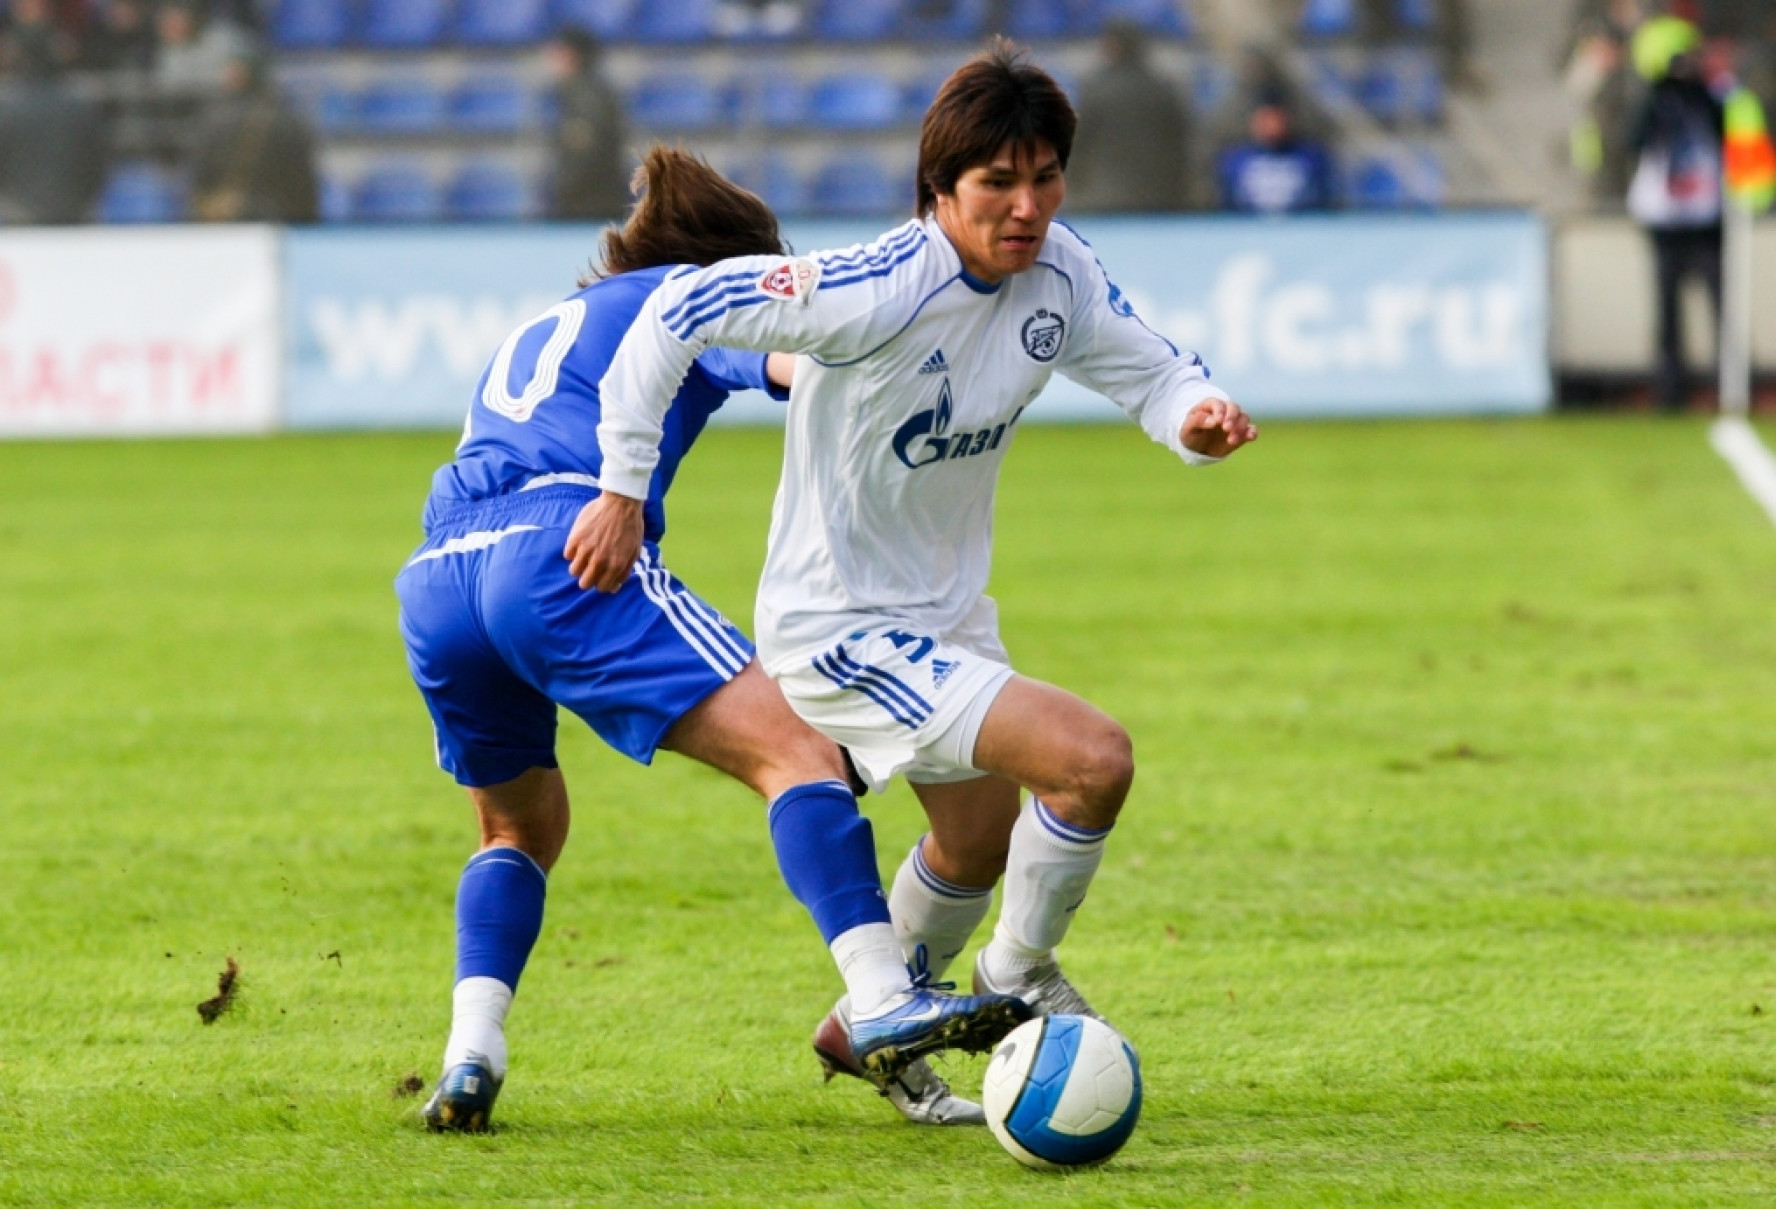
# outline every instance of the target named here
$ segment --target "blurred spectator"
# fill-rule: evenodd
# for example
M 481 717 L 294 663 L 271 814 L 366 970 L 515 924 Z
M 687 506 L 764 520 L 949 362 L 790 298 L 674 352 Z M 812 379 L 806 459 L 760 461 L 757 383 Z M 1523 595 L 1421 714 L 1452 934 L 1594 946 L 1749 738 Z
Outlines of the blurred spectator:
M 207 19 L 200 0 L 163 0 L 156 13 L 155 24 L 159 47 L 155 73 L 157 85 L 169 91 L 188 92 L 218 91 L 222 88 L 231 63 L 254 46 L 251 35 L 225 18 Z
M 1639 0 L 1586 0 L 1576 13 L 1564 58 L 1563 86 L 1580 111 L 1571 133 L 1571 155 L 1574 168 L 1590 182 L 1592 194 L 1597 201 L 1619 206 L 1626 193 L 1634 161 L 1628 145 L 1628 123 L 1643 97 L 1646 85 L 1633 68 L 1629 48 L 1634 32 L 1644 19 Z
M 97 106 L 72 92 L 61 78 L 63 60 L 53 38 L 44 37 L 27 24 L 25 37 L 8 43 L 11 71 L 0 92 L 0 219 L 10 223 L 76 223 L 86 220 L 105 179 L 108 155 L 107 127 Z M 13 17 L 32 16 L 45 7 L 30 0 L 14 0 Z
M 1321 143 L 1300 137 L 1294 130 L 1292 113 L 1283 96 L 1275 94 L 1262 98 L 1248 120 L 1249 142 L 1223 150 L 1218 165 L 1222 209 L 1266 215 L 1330 210 L 1337 203 L 1336 167 L 1330 151 Z
M 319 185 L 313 136 L 305 122 L 287 105 L 269 79 L 265 57 L 257 51 L 245 51 L 229 62 L 224 73 L 224 97 L 210 109 L 196 144 L 192 175 L 195 216 L 206 221 L 315 222 L 319 213 Z
M 547 48 L 550 71 L 556 82 L 558 125 L 554 135 L 554 180 L 551 216 L 559 218 L 605 218 L 621 216 L 629 200 L 625 168 L 626 122 L 620 98 L 602 73 L 600 44 L 589 32 L 572 26 L 561 31 Z
M 76 62 L 80 49 L 78 40 L 65 21 L 60 20 L 49 0 L 12 0 L 7 16 L 4 47 L 5 64 L 8 69 L 40 80 L 71 66 Z
M 718 35 L 728 37 L 760 35 L 781 37 L 794 33 L 801 25 L 803 14 L 800 0 L 723 0 L 716 10 L 714 27 Z
M 1702 79 L 1700 60 L 1701 36 L 1695 26 L 1679 18 L 1661 17 L 1645 22 L 1636 33 L 1631 50 L 1637 69 L 1652 86 L 1629 131 L 1629 145 L 1638 159 L 1628 193 L 1628 211 L 1649 231 L 1656 261 L 1659 359 L 1657 385 L 1660 402 L 1669 409 L 1682 408 L 1689 388 L 1683 341 L 1680 290 L 1686 279 L 1697 278 L 1705 285 L 1718 321 L 1721 301 L 1724 164 L 1724 110 Z
M 1137 25 L 1120 21 L 1109 24 L 1101 39 L 1102 64 L 1081 86 L 1078 108 L 1079 124 L 1074 153 L 1068 167 L 1068 198 L 1071 208 L 1083 212 L 1173 212 L 1190 208 L 1191 118 L 1186 104 L 1174 86 L 1151 68 L 1146 55 L 1146 35 Z
M 108 0 L 101 11 L 98 22 L 88 33 L 85 58 L 86 65 L 99 70 L 150 72 L 156 61 L 158 42 L 145 0 Z

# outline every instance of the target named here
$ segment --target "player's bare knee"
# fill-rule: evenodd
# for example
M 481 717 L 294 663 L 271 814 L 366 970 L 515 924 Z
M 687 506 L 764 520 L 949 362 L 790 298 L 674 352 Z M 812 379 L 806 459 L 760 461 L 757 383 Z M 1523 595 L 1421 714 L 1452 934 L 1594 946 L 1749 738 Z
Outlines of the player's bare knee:
M 1074 778 L 1080 816 L 1072 820 L 1084 826 L 1101 829 L 1113 825 L 1132 785 L 1135 769 L 1132 742 L 1126 730 L 1113 721 L 1081 743 Z

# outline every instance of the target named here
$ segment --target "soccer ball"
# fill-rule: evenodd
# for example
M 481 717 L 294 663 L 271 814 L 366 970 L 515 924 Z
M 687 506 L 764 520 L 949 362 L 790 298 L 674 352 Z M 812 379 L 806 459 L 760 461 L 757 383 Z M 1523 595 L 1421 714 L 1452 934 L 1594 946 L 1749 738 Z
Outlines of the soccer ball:
M 1058 1170 L 1103 1162 L 1120 1149 L 1132 1133 L 1141 1109 L 1142 1085 L 1138 1061 L 1132 1047 L 1111 1026 L 1089 1017 L 1053 1015 L 1028 1021 L 1009 1034 L 997 1047 L 985 1074 L 982 1099 L 989 1126 L 1002 1145 L 1023 1164 L 1040 1170 Z

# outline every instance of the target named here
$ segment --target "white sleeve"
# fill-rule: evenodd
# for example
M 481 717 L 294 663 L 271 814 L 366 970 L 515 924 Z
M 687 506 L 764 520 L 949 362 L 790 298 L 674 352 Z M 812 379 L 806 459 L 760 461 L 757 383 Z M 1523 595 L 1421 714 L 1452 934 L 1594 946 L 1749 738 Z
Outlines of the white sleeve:
M 1065 258 L 1074 289 L 1073 332 L 1057 369 L 1070 379 L 1104 394 L 1136 421 L 1150 437 L 1195 466 L 1223 460 L 1195 453 L 1181 443 L 1181 429 L 1189 410 L 1205 400 L 1228 400 L 1228 396 L 1210 382 L 1208 369 L 1196 354 L 1180 350 L 1143 323 L 1084 242 L 1067 230 L 1059 238 L 1070 239 L 1079 254 Z
M 606 491 L 643 500 L 658 457 L 664 417 L 694 359 L 708 346 L 842 358 L 860 354 L 870 325 L 862 321 L 880 301 L 877 289 L 820 290 L 821 262 L 813 257 L 758 256 L 733 259 L 671 277 L 650 296 L 619 346 L 600 385 L 601 421 L 597 430 L 602 456 L 601 485 Z

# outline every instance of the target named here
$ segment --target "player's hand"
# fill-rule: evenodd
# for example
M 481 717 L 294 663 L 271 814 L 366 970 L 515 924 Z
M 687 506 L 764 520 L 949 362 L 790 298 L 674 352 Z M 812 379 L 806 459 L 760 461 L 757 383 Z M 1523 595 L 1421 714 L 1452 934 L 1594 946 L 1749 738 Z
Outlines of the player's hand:
M 1181 442 L 1187 448 L 1201 455 L 1220 458 L 1228 456 L 1234 451 L 1258 438 L 1258 429 L 1239 405 L 1231 401 L 1209 400 L 1197 405 L 1188 413 L 1181 430 Z
M 643 502 L 607 491 L 587 504 L 577 516 L 564 549 L 564 556 L 581 588 L 613 593 L 619 590 L 628 577 L 639 556 L 644 534 Z

